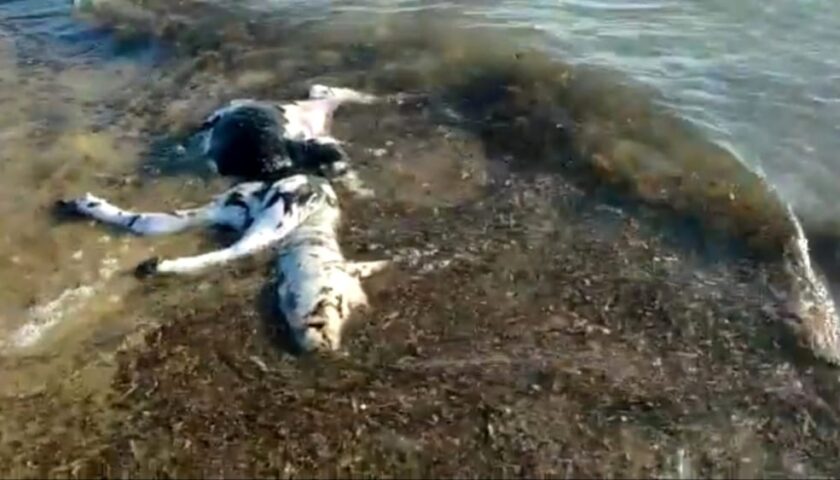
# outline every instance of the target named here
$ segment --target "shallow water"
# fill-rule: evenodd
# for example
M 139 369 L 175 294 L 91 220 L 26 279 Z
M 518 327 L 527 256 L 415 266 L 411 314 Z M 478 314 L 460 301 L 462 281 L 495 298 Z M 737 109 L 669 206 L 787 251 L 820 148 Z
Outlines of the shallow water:
M 0 415 L 0 450 L 26 465 L 42 448 L 88 418 L 57 406 L 57 413 L 28 398 L 67 398 L 81 409 L 92 393 L 117 389 L 118 404 L 128 398 L 137 416 L 112 437 L 88 437 L 83 424 L 65 453 L 96 438 L 152 470 L 133 442 L 155 444 L 154 432 L 131 438 L 149 417 L 164 424 L 204 422 L 192 409 L 230 411 L 258 445 L 273 434 L 250 435 L 250 404 L 285 416 L 284 409 L 259 406 L 323 386 L 318 375 L 346 375 L 275 357 L 259 327 L 256 303 L 270 271 L 265 256 L 196 278 L 138 282 L 129 272 L 150 255 L 183 255 L 208 250 L 227 239 L 198 232 L 166 238 L 139 239 L 86 222 L 59 222 L 49 214 L 52 201 L 90 191 L 136 209 L 171 209 L 201 202 L 227 185 L 173 148 L 183 132 L 226 99 L 241 97 L 287 99 L 302 96 L 313 81 L 384 93 L 415 92 L 426 99 L 397 106 L 342 108 L 334 127 L 378 199 L 362 204 L 348 200 L 343 245 L 350 256 L 369 258 L 438 250 L 454 267 L 436 272 L 424 271 L 422 262 L 369 284 L 376 310 L 347 343 L 354 369 L 406 360 L 403 369 L 444 371 L 443 403 L 463 387 L 461 376 L 479 369 L 471 395 L 494 394 L 482 385 L 511 383 L 495 393 L 524 403 L 508 423 L 523 421 L 535 438 L 554 438 L 567 421 L 548 400 L 535 411 L 520 393 L 523 377 L 554 375 L 571 411 L 588 416 L 592 446 L 619 431 L 607 426 L 616 409 L 631 416 L 630 440 L 643 444 L 650 415 L 634 395 L 656 402 L 676 388 L 671 423 L 704 432 L 687 453 L 713 463 L 732 428 L 729 405 L 737 405 L 753 437 L 739 440 L 738 471 L 798 472 L 803 462 L 786 463 L 785 446 L 761 432 L 771 415 L 798 448 L 822 459 L 802 471 L 831 469 L 825 437 L 777 414 L 793 404 L 802 415 L 836 415 L 836 373 L 797 367 L 775 337 L 774 299 L 767 292 L 792 227 L 773 188 L 799 206 L 810 231 L 832 238 L 828 167 L 836 140 L 832 60 L 823 58 L 833 36 L 831 4 L 817 1 L 797 10 L 793 3 L 667 2 L 336 2 L 95 0 L 73 14 L 67 1 L 0 2 L 0 99 L 7 108 L 0 122 L 0 280 L 0 399 L 12 406 Z M 645 452 L 644 472 L 663 472 L 656 455 L 681 457 L 681 433 L 660 453 Z M 382 413 L 405 400 L 408 389 L 397 385 L 383 395 Z M 188 433 L 204 446 L 226 437 L 200 425 Z M 425 373 L 397 377 L 419 389 L 429 388 Z M 134 350 L 140 331 L 152 331 L 151 348 Z M 354 406 L 324 413 L 356 422 Z M 322 428 L 314 421 L 300 426 L 301 442 Z M 585 457 L 582 472 L 604 472 L 596 458 Z M 131 350 L 116 380 L 116 350 Z M 235 373 L 235 402 L 226 397 L 229 368 Z M 270 377 L 265 382 L 246 381 L 256 365 Z M 531 364 L 550 360 L 558 364 L 537 375 Z M 767 405 L 742 401 L 740 387 L 751 399 L 768 396 Z M 767 172 L 769 184 L 745 165 Z M 510 368 L 484 369 L 498 359 Z
M 90 190 L 136 208 L 168 208 L 206 199 L 224 184 L 171 152 L 176 135 L 224 100 L 235 97 L 291 98 L 302 94 L 311 82 L 343 84 L 378 92 L 403 91 L 423 93 L 430 98 L 419 125 L 405 125 L 402 117 L 384 114 L 369 129 L 371 114 L 352 110 L 336 127 L 341 137 L 366 147 L 362 161 L 383 198 L 419 208 L 453 206 L 477 200 L 498 169 L 558 171 L 594 193 L 602 187 L 699 219 L 705 230 L 733 233 L 762 255 L 777 256 L 791 232 L 781 205 L 767 184 L 742 164 L 767 170 L 772 185 L 789 194 L 779 158 L 791 142 L 771 122 L 796 115 L 795 97 L 777 102 L 786 114 L 762 115 L 760 123 L 745 113 L 753 104 L 742 86 L 808 96 L 810 90 L 765 81 L 779 65 L 795 66 L 778 54 L 769 56 L 778 63 L 760 63 L 756 52 L 722 54 L 737 39 L 721 34 L 749 13 L 716 4 L 704 12 L 693 2 L 633 4 L 566 2 L 561 4 L 369 2 L 189 2 L 178 4 L 103 0 L 81 3 L 78 12 L 62 1 L 2 3 L 2 94 L 10 112 L 1 125 L 4 144 L 0 229 L 4 234 L 3 276 L 9 286 L 0 293 L 6 348 L 37 347 L 28 354 L 55 353 L 55 341 L 75 352 L 74 332 L 89 332 L 103 318 L 105 332 L 143 320 L 143 300 L 129 300 L 138 286 L 125 272 L 151 254 L 195 250 L 195 234 L 151 241 L 133 238 L 87 224 L 55 224 L 48 211 L 53 200 Z M 823 141 L 818 151 L 828 150 L 833 136 L 806 129 Z M 455 157 L 450 152 L 459 134 L 466 137 Z M 379 150 L 391 161 L 384 166 L 375 161 Z M 792 168 L 806 177 L 812 164 Z M 434 132 L 451 129 L 436 145 Z M 815 142 L 791 129 L 799 142 Z
M 766 173 L 788 201 L 792 201 L 807 224 L 834 223 L 840 216 L 836 203 L 837 167 L 836 152 L 840 145 L 840 91 L 838 85 L 840 66 L 832 49 L 840 40 L 840 13 L 835 2 L 828 0 L 803 3 L 791 0 L 770 3 L 753 0 L 734 2 L 725 1 L 657 0 L 643 2 L 619 0 L 514 1 L 430 2 L 405 1 L 307 2 L 252 1 L 246 3 L 262 15 L 289 16 L 293 22 L 315 21 L 340 12 L 352 15 L 355 23 L 368 25 L 403 15 L 456 19 L 459 26 L 489 28 L 502 41 L 535 48 L 570 63 L 602 66 L 625 73 L 625 80 L 650 85 L 662 96 L 658 100 L 702 128 L 705 134 L 729 145 L 745 163 Z
M 124 298 L 135 286 L 126 272 L 151 253 L 151 244 L 115 232 L 79 224 L 57 225 L 50 211 L 56 198 L 103 190 L 138 203 L 155 199 L 153 191 L 164 198 L 190 188 L 189 182 L 161 180 L 138 190 L 137 167 L 149 141 L 132 117 L 112 104 L 138 95 L 148 86 L 147 77 L 166 54 L 151 38 L 126 35 L 76 19 L 66 1 L 4 2 L 0 7 L 0 61 L 2 65 L 0 96 L 7 111 L 2 120 L 3 156 L 0 162 L 0 230 L 3 244 L 0 262 L 4 287 L 0 293 L 0 349 L 43 360 L 5 368 L 2 393 L 36 390 L 71 373 L 77 366 L 72 359 L 84 352 L 96 354 L 84 340 L 100 342 L 143 323 L 143 313 Z M 102 317 L 109 319 L 104 330 L 96 330 Z M 167 241 L 156 243 L 166 248 Z

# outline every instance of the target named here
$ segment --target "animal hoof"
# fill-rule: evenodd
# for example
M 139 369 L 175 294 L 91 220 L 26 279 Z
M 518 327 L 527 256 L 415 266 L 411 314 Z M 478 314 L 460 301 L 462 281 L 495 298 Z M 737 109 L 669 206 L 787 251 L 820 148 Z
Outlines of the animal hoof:
M 135 270 L 135 276 L 140 279 L 147 278 L 154 275 L 158 273 L 158 267 L 161 261 L 159 257 L 154 257 L 144 261 L 137 266 Z
M 69 201 L 65 200 L 57 200 L 53 206 L 53 210 L 54 214 L 60 217 L 78 217 L 83 215 L 79 210 L 78 206 L 76 202 L 72 200 Z

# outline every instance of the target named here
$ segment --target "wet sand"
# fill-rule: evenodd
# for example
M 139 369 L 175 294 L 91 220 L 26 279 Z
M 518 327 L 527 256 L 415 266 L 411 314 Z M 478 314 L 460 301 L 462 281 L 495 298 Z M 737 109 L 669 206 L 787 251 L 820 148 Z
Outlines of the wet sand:
M 334 126 L 378 198 L 359 202 L 343 191 L 342 244 L 348 256 L 371 259 L 433 251 L 426 262 L 398 266 L 366 282 L 373 308 L 356 319 L 341 355 L 297 358 L 285 354 L 269 300 L 270 253 L 188 281 L 164 278 L 140 283 L 124 273 L 147 255 L 202 251 L 226 240 L 200 234 L 149 240 L 131 238 L 85 223 L 54 223 L 46 209 L 52 199 L 88 188 L 138 209 L 198 203 L 225 185 L 171 155 L 174 136 L 220 102 L 238 95 L 291 99 L 311 81 L 329 81 L 376 91 L 421 90 L 426 72 L 422 55 L 391 69 L 367 71 L 366 46 L 353 55 L 332 51 L 326 38 L 319 54 L 297 54 L 278 48 L 201 51 L 207 38 L 163 32 L 174 37 L 186 57 L 97 102 L 111 121 L 106 128 L 79 127 L 82 137 L 62 136 L 51 144 L 56 152 L 34 155 L 46 162 L 36 201 L 17 214 L 33 221 L 7 240 L 36 259 L 51 251 L 51 259 L 3 269 L 7 279 L 38 266 L 62 273 L 44 284 L 44 274 L 16 288 L 54 298 L 69 285 L 100 283 L 102 259 L 117 255 L 117 269 L 86 305 L 36 350 L 0 358 L 6 380 L 0 401 L 0 476 L 381 476 L 626 477 L 630 476 L 805 477 L 838 473 L 838 375 L 798 348 L 777 314 L 780 304 L 769 292 L 780 266 L 731 238 L 702 234 L 656 202 L 638 203 L 615 184 L 556 161 L 557 133 L 541 139 L 513 134 L 552 131 L 541 125 L 555 113 L 516 120 L 519 96 L 494 98 L 495 86 L 445 79 L 445 85 L 461 85 L 421 103 L 342 109 Z M 631 153 L 613 156 L 606 177 L 639 146 L 604 145 Z M 83 251 L 83 267 L 69 267 L 77 250 Z M 449 260 L 442 268 L 424 269 L 432 260 Z M 2 167 L 34 171 L 14 161 Z M 17 147 L 35 149 L 24 135 Z M 80 118 L 95 118 L 91 109 L 81 109 Z M 450 100 L 453 91 L 468 103 Z
M 633 215 L 592 201 L 588 194 L 554 174 L 517 174 L 500 165 L 453 179 L 448 199 L 435 202 L 385 195 L 370 204 L 345 200 L 348 217 L 342 233 L 346 250 L 358 257 L 377 258 L 410 249 L 437 249 L 453 263 L 430 273 L 406 265 L 368 281 L 373 310 L 357 318 L 342 356 L 295 358 L 282 353 L 273 318 L 258 294 L 269 279 L 268 258 L 252 260 L 193 282 L 159 280 L 139 285 L 127 301 L 142 302 L 155 322 L 144 334 L 111 340 L 121 353 L 85 363 L 75 376 L 47 390 L 4 400 L 3 453 L 8 474 L 32 476 L 362 476 L 558 476 L 562 477 L 671 476 L 805 477 L 836 472 L 836 372 L 809 361 L 770 312 L 766 286 L 753 279 L 766 266 L 734 257 L 712 261 Z M 388 155 L 405 159 L 422 144 L 453 165 L 468 165 L 472 141 L 443 130 L 398 136 Z M 359 163 L 377 191 L 385 188 L 375 180 L 399 176 L 400 164 L 371 159 Z M 356 159 L 382 145 L 356 139 L 350 152 Z M 341 116 L 358 122 L 384 118 L 364 111 Z M 90 387 L 112 370 L 117 373 L 106 389 Z M 430 189 L 417 197 L 447 198 Z M 392 115 L 417 116 L 404 109 Z

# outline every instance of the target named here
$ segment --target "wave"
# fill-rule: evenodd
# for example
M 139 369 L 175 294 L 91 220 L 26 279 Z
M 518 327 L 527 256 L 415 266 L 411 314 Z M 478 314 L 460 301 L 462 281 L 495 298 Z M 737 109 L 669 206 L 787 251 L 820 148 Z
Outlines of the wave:
M 0 338 L 0 351 L 5 353 L 28 349 L 37 345 L 52 331 L 69 318 L 84 310 L 95 296 L 100 293 L 117 271 L 117 263 L 115 259 L 109 257 L 104 260 L 100 267 L 98 280 L 91 284 L 66 289 L 57 297 L 49 302 L 35 305 L 28 310 L 26 322 L 11 333 L 6 340 Z

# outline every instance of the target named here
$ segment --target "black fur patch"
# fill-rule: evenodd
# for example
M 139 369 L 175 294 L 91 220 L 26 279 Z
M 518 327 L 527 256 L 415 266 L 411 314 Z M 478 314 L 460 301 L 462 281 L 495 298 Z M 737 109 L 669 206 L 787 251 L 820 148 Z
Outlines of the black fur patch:
M 224 206 L 233 206 L 242 208 L 248 211 L 249 207 L 241 193 L 237 192 L 233 192 L 225 201 Z
M 342 161 L 349 163 L 349 157 L 340 145 L 333 143 L 322 143 L 315 140 L 292 140 L 285 137 L 284 112 L 281 106 L 266 104 L 253 104 L 239 106 L 203 125 L 201 129 L 212 129 L 208 155 L 216 164 L 219 173 L 224 176 L 234 176 L 249 180 L 269 180 L 283 178 L 296 173 L 304 173 L 331 176 L 337 174 L 331 166 L 337 162 Z
M 310 185 L 306 183 L 296 190 L 292 192 L 275 191 L 268 199 L 265 204 L 264 208 L 268 209 L 274 206 L 278 201 L 282 199 L 284 203 L 283 204 L 284 214 L 287 215 L 291 214 L 294 208 L 304 205 L 312 199 L 315 193 Z
M 342 295 L 337 296 L 339 312 L 343 314 L 346 310 L 344 309 L 346 308 L 344 296 Z
M 272 189 L 273 185 L 273 184 L 266 182 L 264 182 L 263 186 L 257 191 L 253 194 L 258 201 L 262 201 L 270 190 Z
M 317 237 L 310 237 L 298 242 L 291 245 L 296 247 L 304 245 L 308 247 L 316 247 L 329 248 L 333 245 L 321 238 Z
M 243 105 L 221 116 L 213 126 L 209 155 L 216 164 L 220 175 L 260 180 L 282 177 L 290 173 L 289 168 L 292 163 L 283 134 L 284 130 L 277 117 L 283 114 L 275 108 L 265 105 Z
M 247 215 L 242 227 L 241 230 L 244 231 L 248 230 L 254 222 L 254 218 L 251 214 Z
M 328 286 L 324 286 L 319 290 L 318 295 L 320 296 L 324 296 L 330 294 L 333 290 L 333 288 Z M 326 300 L 322 300 L 322 302 L 324 301 Z
M 310 312 L 310 315 L 323 315 L 324 311 L 327 306 L 327 304 L 326 299 L 322 299 L 318 301 L 318 302 Z
M 284 204 L 284 214 L 287 215 L 291 213 L 297 198 L 296 194 L 283 194 Z
M 312 139 L 304 141 L 287 141 L 287 150 L 295 165 L 296 170 L 307 173 L 326 174 L 331 172 L 330 166 L 339 161 L 349 162 L 349 157 L 342 147 L 338 144 L 334 143 L 322 143 Z
M 285 306 L 288 311 L 293 311 L 297 309 L 299 303 L 299 299 L 297 294 L 293 293 L 289 293 L 285 298 Z
M 269 197 L 264 206 L 265 210 L 272 207 L 281 199 L 285 199 L 283 200 L 287 203 L 286 199 L 289 195 L 277 190 Z
M 157 273 L 158 267 L 161 261 L 160 257 L 154 257 L 140 263 L 135 269 L 135 276 L 142 279 L 153 275 Z

